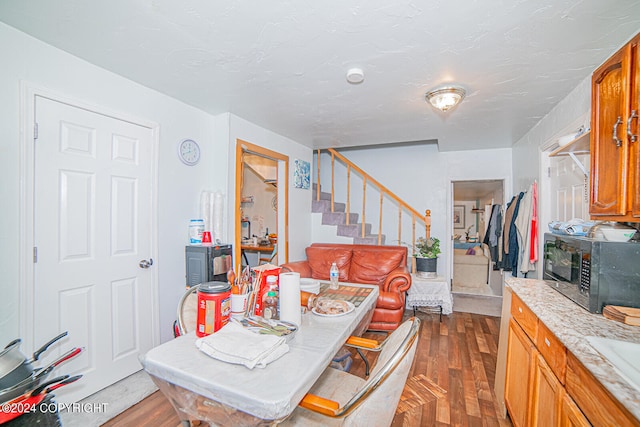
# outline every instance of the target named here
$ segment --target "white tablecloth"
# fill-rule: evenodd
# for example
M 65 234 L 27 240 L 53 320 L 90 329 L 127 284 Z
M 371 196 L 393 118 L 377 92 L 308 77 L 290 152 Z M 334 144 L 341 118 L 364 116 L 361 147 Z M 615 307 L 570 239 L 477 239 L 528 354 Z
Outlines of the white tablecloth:
M 301 328 L 289 343 L 289 352 L 263 369 L 250 370 L 243 366 L 230 364 L 216 360 L 199 351 L 195 345 L 196 336 L 193 332 L 177 338 L 151 350 L 140 359 L 144 369 L 150 374 L 210 399 L 240 410 L 262 419 L 271 420 L 282 418 L 290 414 L 329 364 L 334 356 L 361 321 L 371 314 L 376 303 L 379 291 L 377 286 L 353 285 L 373 288 L 372 292 L 352 313 L 337 317 L 320 317 L 309 312 L 303 315 Z
M 412 284 L 407 293 L 406 304 L 406 308 L 423 307 L 434 307 L 441 306 L 443 314 L 451 314 L 453 305 L 451 291 L 449 283 L 444 277 L 439 276 L 433 279 L 425 279 L 412 274 Z

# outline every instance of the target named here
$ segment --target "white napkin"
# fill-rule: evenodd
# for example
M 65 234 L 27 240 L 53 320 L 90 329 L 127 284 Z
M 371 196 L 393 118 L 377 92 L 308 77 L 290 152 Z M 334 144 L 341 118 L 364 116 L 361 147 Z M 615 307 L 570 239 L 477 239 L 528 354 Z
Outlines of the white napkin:
M 284 337 L 280 337 L 273 335 L 254 333 L 234 322 L 230 322 L 214 334 L 196 340 L 196 346 L 204 353 L 216 359 L 230 363 L 243 365 L 250 369 L 257 367 L 264 368 L 269 363 L 277 359 L 288 352 L 289 348 Z

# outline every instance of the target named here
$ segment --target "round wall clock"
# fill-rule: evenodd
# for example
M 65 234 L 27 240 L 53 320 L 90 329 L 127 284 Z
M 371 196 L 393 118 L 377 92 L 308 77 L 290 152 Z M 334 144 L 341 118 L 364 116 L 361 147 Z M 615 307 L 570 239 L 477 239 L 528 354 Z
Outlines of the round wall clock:
M 181 161 L 188 166 L 192 166 L 198 163 L 200 159 L 200 148 L 198 144 L 193 140 L 189 139 L 184 139 L 179 143 L 178 148 L 178 155 Z

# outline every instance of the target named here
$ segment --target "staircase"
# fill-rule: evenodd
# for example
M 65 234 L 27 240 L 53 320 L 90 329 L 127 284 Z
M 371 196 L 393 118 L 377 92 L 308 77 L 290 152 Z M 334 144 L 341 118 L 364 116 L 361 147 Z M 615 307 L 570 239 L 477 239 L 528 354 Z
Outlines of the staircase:
M 331 193 L 321 192 L 317 193 L 316 184 L 312 184 L 315 192 L 320 195 L 318 199 L 312 201 L 312 213 L 322 213 L 322 225 L 332 225 L 337 227 L 336 232 L 337 236 L 352 238 L 354 244 L 384 245 L 387 237 L 383 234 L 371 234 L 372 225 L 368 223 L 364 223 L 364 238 L 362 235 L 362 223 L 358 223 L 359 214 L 355 213 L 349 213 L 349 221 L 347 221 L 346 207 L 346 203 L 334 202 L 334 212 L 331 211 Z
M 429 209 L 423 215 L 370 175 L 334 149 L 316 150 L 315 159 L 317 166 L 317 176 L 313 188 L 315 193 L 312 204 L 312 213 L 321 213 L 323 225 L 336 226 L 336 235 L 341 238 L 352 239 L 353 244 L 363 244 L 384 245 L 388 239 L 382 232 L 383 228 L 388 232 L 396 228 L 397 236 L 390 237 L 389 242 L 407 242 L 410 246 L 415 244 L 417 238 L 426 236 L 430 237 L 431 215 Z M 359 194 L 357 199 L 362 200 L 362 210 L 360 214 L 353 212 L 351 199 L 352 187 L 358 187 Z M 335 188 L 336 184 L 342 185 L 340 194 L 345 194 L 346 202 L 335 202 Z M 375 217 L 377 232 L 372 233 L 373 225 L 366 222 L 366 215 Z M 383 207 L 397 209 L 397 215 L 386 213 L 383 220 Z M 324 157 L 329 162 L 329 166 L 322 167 L 320 160 Z M 324 183 L 326 187 L 330 187 L 330 192 L 321 191 L 320 183 Z M 357 176 L 356 185 L 352 185 L 352 175 Z

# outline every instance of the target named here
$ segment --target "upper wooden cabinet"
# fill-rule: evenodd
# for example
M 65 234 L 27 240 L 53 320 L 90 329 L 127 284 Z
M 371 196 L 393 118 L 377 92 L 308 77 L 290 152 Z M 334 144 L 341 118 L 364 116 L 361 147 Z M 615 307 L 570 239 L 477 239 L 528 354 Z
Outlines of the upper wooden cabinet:
M 591 161 L 591 197 L 590 214 L 598 220 L 630 221 L 635 222 L 640 221 L 640 163 L 638 133 L 638 114 L 640 110 L 640 62 L 639 53 L 640 33 L 610 58 L 594 72 L 592 80 Z

